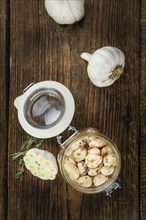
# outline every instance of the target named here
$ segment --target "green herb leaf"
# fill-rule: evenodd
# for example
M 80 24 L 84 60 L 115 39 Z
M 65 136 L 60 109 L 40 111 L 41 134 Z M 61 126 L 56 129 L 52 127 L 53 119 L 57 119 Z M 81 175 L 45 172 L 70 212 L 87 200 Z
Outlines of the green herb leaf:
M 16 161 L 22 158 L 23 158 L 23 157 L 25 154 L 25 152 L 18 152 L 16 153 L 15 153 L 11 155 L 12 159 L 12 161 Z
M 25 166 L 21 167 L 15 175 L 14 178 L 16 179 L 20 178 L 20 177 L 24 172 L 24 167 Z

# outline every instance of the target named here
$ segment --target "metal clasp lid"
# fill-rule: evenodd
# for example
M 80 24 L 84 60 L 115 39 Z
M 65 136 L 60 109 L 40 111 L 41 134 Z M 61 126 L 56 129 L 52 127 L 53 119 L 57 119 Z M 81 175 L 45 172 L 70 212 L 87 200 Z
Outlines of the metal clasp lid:
M 69 138 L 62 143 L 62 135 L 60 135 L 56 136 L 57 142 L 63 149 L 65 144 L 70 138 L 71 138 L 78 133 L 77 129 L 74 127 L 69 125 L 68 130 L 70 130 L 74 132 Z
M 54 81 L 42 81 L 35 84 L 32 83 L 24 89 L 23 94 L 19 96 L 14 100 L 14 104 L 18 111 L 18 118 L 21 125 L 24 130 L 30 135 L 37 138 L 44 139 L 54 137 L 60 134 L 65 131 L 70 124 L 72 120 L 74 114 L 75 108 L 75 104 L 73 96 L 69 89 L 62 84 L 58 82 Z
M 121 180 L 117 179 L 116 182 L 113 183 L 112 186 L 109 187 L 105 192 L 106 192 L 106 196 L 112 197 L 111 196 L 111 195 L 113 192 L 113 190 L 118 190 L 116 189 L 121 188 L 120 181 Z

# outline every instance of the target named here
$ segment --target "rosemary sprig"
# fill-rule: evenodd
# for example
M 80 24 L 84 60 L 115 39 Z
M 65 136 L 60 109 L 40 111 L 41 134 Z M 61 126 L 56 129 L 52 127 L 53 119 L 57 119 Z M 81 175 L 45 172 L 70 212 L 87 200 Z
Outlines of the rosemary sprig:
M 12 161 L 14 161 L 18 163 L 19 164 L 19 168 L 17 173 L 15 174 L 14 178 L 17 179 L 24 173 L 25 169 L 23 158 L 28 150 L 31 148 L 41 148 L 42 145 L 44 140 L 42 139 L 35 138 L 33 137 L 29 137 L 31 138 L 27 138 L 29 139 L 22 145 L 21 150 L 22 151 L 11 154 Z
M 21 167 L 22 168 L 19 168 L 17 173 L 16 173 L 14 177 L 15 179 L 19 179 L 20 177 L 24 172 L 24 161 L 23 164 Z

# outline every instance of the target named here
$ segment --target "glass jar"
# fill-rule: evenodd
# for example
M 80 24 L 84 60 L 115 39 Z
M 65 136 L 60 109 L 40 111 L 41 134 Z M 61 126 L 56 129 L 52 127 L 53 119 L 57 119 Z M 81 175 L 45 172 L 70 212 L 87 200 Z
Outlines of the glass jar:
M 65 181 L 71 186 L 78 191 L 84 193 L 90 194 L 97 193 L 105 191 L 107 195 L 111 196 L 110 195 L 115 188 L 120 188 L 120 186 L 118 182 L 116 182 L 117 179 L 119 175 L 121 167 L 121 158 L 120 153 L 116 145 L 108 138 L 102 134 L 97 130 L 93 128 L 88 128 L 78 131 L 76 131 L 74 135 L 73 135 L 66 141 L 63 144 L 59 143 L 61 145 L 62 149 L 59 154 L 58 157 L 58 162 L 60 169 L 62 175 Z M 77 181 L 71 178 L 70 177 L 67 172 L 64 165 L 65 163 L 65 161 L 68 156 L 68 152 L 71 152 L 71 147 L 77 142 L 81 140 L 85 140 L 85 142 L 86 142 L 91 139 L 91 140 L 98 139 L 99 139 L 105 142 L 105 145 L 109 147 L 115 155 L 117 163 L 114 169 L 114 172 L 108 178 L 104 183 L 98 186 L 94 186 L 92 182 L 92 185 L 89 187 L 83 187 L 80 185 L 79 185 Z M 72 158 L 72 155 L 69 156 Z M 95 176 L 91 177 L 93 179 L 94 177 Z
M 74 127 L 70 126 L 74 114 L 75 106 L 74 99 L 70 91 L 63 85 L 57 82 L 53 81 L 43 81 L 36 84 L 31 84 L 24 90 L 23 94 L 15 99 L 14 104 L 18 111 L 18 118 L 21 125 L 24 130 L 29 134 L 34 137 L 43 139 L 47 138 L 56 137 L 58 142 L 62 148 L 58 156 L 58 161 L 61 173 L 66 182 L 70 185 L 75 189 L 81 192 L 90 194 L 105 191 L 107 195 L 111 195 L 112 190 L 120 187 L 119 183 L 116 180 L 119 174 L 121 166 L 121 160 L 119 151 L 116 145 L 108 138 L 102 134 L 97 130 L 93 128 L 88 128 L 78 131 Z M 70 178 L 71 176 L 67 171 L 65 163 L 66 158 L 73 144 L 81 140 L 84 140 L 84 152 L 88 157 L 90 141 L 97 139 L 101 141 L 105 144 L 102 146 L 94 146 L 98 149 L 91 150 L 97 153 L 89 152 L 95 156 L 91 156 L 100 159 L 101 164 L 93 168 L 101 167 L 104 163 L 105 157 L 97 152 L 101 152 L 104 146 L 108 146 L 109 150 L 113 156 L 116 164 L 109 166 L 112 167 L 112 174 L 107 173 L 107 175 L 104 175 L 104 182 L 97 186 L 97 180 L 95 184 L 95 178 L 93 174 L 88 175 L 87 171 L 94 171 L 89 169 L 90 167 L 84 162 L 87 162 L 87 158 L 85 158 L 81 161 L 76 161 L 74 157 L 66 159 L 71 160 L 76 165 L 72 167 L 77 170 L 77 175 L 76 179 Z M 60 134 L 65 131 L 68 127 L 76 132 L 68 138 L 62 145 L 61 138 Z M 78 182 L 78 181 L 82 176 L 90 180 L 90 186 L 82 186 L 85 185 Z M 79 162 L 81 162 L 86 165 L 86 172 L 83 174 L 79 173 L 78 165 L 79 167 Z M 97 174 L 101 174 L 100 177 L 102 177 L 103 171 L 98 169 Z M 109 171 L 107 167 L 105 172 Z M 80 147 L 80 143 L 79 145 L 76 150 Z M 76 152 L 74 150 L 71 154 Z

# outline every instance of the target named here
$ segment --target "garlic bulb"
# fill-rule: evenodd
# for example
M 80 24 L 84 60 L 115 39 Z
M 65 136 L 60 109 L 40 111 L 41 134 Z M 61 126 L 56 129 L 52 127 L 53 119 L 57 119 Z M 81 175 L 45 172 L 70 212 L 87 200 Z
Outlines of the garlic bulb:
M 63 25 L 64 24 L 72 24 L 78 21 L 83 18 L 85 12 L 84 9 L 84 1 L 86 0 L 45 0 L 45 6 L 48 13 L 56 22 Z
M 46 151 L 35 148 L 31 148 L 33 149 L 28 150 L 24 157 L 24 162 L 27 169 L 35 176 L 41 178 L 39 179 L 48 180 L 48 179 L 52 180 L 56 178 L 56 175 L 58 171 L 58 167 L 54 155 Z
M 119 49 L 114 47 L 107 46 L 99 49 L 94 52 L 93 55 L 85 52 L 81 54 L 81 57 L 88 62 L 89 62 L 87 70 L 89 78 L 94 85 L 98 87 L 106 87 L 112 85 L 120 76 L 123 72 L 123 69 L 125 65 L 125 56 L 123 52 Z

